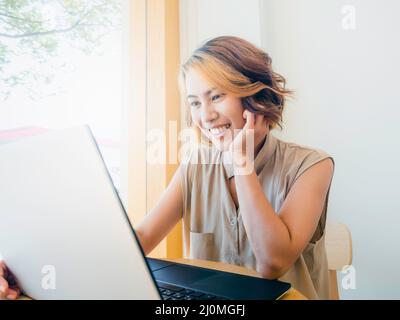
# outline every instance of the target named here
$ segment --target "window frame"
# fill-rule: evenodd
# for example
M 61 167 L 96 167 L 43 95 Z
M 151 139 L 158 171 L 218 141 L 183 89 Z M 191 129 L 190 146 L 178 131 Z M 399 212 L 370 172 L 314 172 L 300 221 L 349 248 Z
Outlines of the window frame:
M 147 132 L 152 129 L 161 129 L 166 135 L 166 151 L 179 150 L 179 143 L 177 148 L 170 148 L 169 141 L 169 121 L 174 121 L 177 125 L 178 133 L 181 126 L 180 101 L 177 81 L 180 63 L 179 5 L 179 0 L 132 0 L 130 10 L 129 81 L 126 109 L 124 111 L 124 129 L 126 150 L 123 163 L 126 191 L 126 206 L 129 218 L 135 227 L 156 204 L 169 183 L 178 167 L 178 163 L 169 163 L 169 158 L 178 159 L 178 155 L 166 154 L 167 164 L 149 164 L 146 160 L 147 147 L 146 142 Z M 180 221 L 166 238 L 154 249 L 150 256 L 157 257 L 178 258 L 182 257 L 182 225 Z

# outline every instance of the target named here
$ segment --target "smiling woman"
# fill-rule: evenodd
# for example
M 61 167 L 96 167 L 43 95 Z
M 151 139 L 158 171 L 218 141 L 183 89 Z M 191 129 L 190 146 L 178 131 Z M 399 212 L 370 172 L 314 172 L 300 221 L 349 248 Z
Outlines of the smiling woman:
M 279 278 L 291 283 L 309 298 L 327 298 L 329 294 L 327 261 L 324 243 L 324 234 L 329 190 L 333 174 L 333 159 L 325 152 L 275 139 L 270 130 L 281 125 L 282 114 L 286 99 L 291 96 L 291 91 L 285 88 L 285 79 L 272 70 L 271 59 L 266 53 L 245 40 L 235 37 L 225 36 L 212 39 L 196 50 L 183 66 L 180 81 L 182 97 L 190 111 L 191 122 L 211 144 L 194 149 L 188 162 L 183 164 L 178 174 L 181 184 L 185 255 L 191 258 L 205 259 L 240 265 L 256 270 L 265 278 Z M 152 222 L 150 218 L 138 228 L 143 231 Z M 234 162 L 226 161 L 228 153 L 233 156 Z M 252 151 L 255 158 L 249 157 L 248 148 Z

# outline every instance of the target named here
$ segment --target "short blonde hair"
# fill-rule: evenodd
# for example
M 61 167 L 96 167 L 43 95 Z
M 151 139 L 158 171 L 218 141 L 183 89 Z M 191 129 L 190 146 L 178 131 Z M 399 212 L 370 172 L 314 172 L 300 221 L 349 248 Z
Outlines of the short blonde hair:
M 232 94 L 237 97 L 241 98 L 243 107 L 251 112 L 264 115 L 269 120 L 271 129 L 277 126 L 281 127 L 283 110 L 287 98 L 291 96 L 293 92 L 285 88 L 286 82 L 285 78 L 272 70 L 271 63 L 273 62 L 267 53 L 245 40 L 237 37 L 229 36 L 222 36 L 210 40 L 194 51 L 190 58 L 182 65 L 179 80 L 180 90 L 183 104 L 188 105 L 186 97 L 185 82 L 186 76 L 188 72 L 192 68 L 202 73 L 210 83 L 220 90 Z M 191 116 L 188 112 L 188 123 L 191 124 Z

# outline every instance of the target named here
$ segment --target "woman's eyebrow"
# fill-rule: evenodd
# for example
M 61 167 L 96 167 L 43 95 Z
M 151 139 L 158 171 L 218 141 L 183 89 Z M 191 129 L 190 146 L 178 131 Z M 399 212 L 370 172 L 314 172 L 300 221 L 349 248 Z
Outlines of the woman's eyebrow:
M 215 87 L 210 89 L 204 93 L 203 92 L 203 96 L 207 96 L 211 94 L 212 92 L 213 91 L 217 89 Z M 192 98 L 198 98 L 198 96 L 191 94 L 190 93 L 187 97 L 187 99 Z

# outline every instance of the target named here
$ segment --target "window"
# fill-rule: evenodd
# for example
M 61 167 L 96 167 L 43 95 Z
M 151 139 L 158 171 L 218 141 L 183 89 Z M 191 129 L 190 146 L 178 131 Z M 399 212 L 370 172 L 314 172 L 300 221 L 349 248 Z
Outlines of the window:
M 179 0 L 16 0 L 12 1 L 0 1 L 0 144 L 15 139 L 49 130 L 84 124 L 90 124 L 132 224 L 137 225 L 158 201 L 176 169 L 176 164 L 147 164 L 147 134 L 153 127 L 167 133 L 169 120 L 179 124 L 180 116 L 177 80 L 179 65 Z M 179 224 L 154 252 L 155 256 L 181 257 L 182 253 L 181 228 Z
M 120 190 L 122 115 L 126 77 L 124 65 L 128 53 L 127 42 L 129 30 L 128 12 L 129 0 L 21 0 L 0 2 L 0 143 L 39 133 L 48 130 L 65 128 L 88 123 L 94 134 L 116 187 Z

